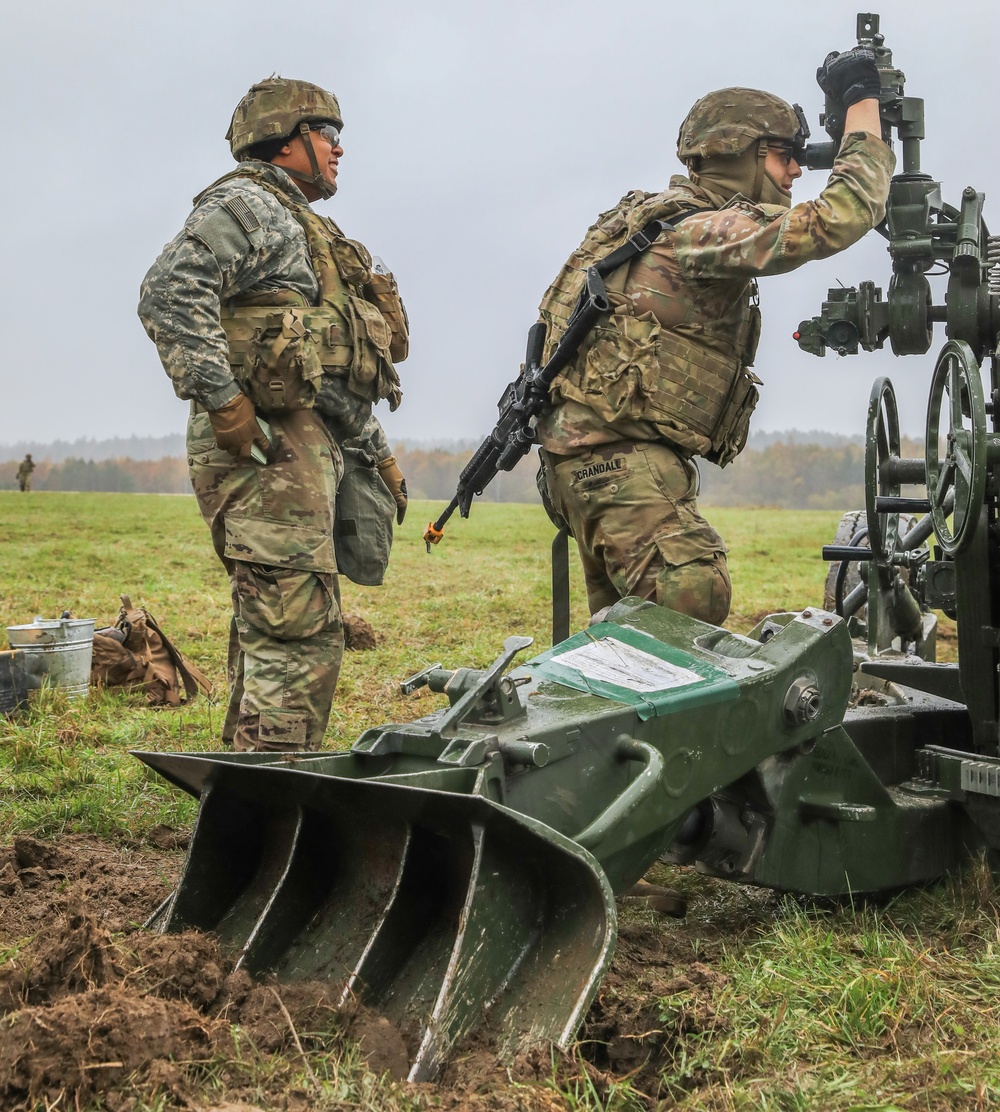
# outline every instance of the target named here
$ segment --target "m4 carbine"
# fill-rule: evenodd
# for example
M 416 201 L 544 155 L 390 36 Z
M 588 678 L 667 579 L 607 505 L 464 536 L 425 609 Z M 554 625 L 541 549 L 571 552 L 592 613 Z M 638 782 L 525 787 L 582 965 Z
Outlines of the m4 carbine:
M 535 441 L 537 420 L 549 403 L 549 388 L 556 377 L 575 357 L 581 344 L 601 316 L 611 311 L 603 278 L 649 248 L 664 230 L 673 230 L 674 223 L 654 219 L 606 257 L 587 268 L 585 284 L 563 335 L 546 363 L 541 365 L 546 337 L 546 325 L 541 321 L 529 329 L 524 367 L 518 378 L 506 386 L 498 402 L 499 417 L 493 429 L 461 472 L 455 496 L 437 519 L 429 523 L 424 534 L 427 550 L 442 539 L 444 526 L 457 508 L 463 518 L 468 518 L 473 498 L 481 494 L 500 471 L 511 471 L 528 452 Z

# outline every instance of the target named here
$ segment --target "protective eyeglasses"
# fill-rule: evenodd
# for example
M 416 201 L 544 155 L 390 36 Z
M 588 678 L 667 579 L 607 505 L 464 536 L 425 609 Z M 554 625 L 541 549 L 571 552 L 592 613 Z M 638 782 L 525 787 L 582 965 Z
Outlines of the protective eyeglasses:
M 330 143 L 331 147 L 336 147 L 340 145 L 340 129 L 333 125 L 328 123 L 309 123 L 309 130 L 317 133 Z
M 786 166 L 790 164 L 792 160 L 796 157 L 796 152 L 795 148 L 792 144 L 774 143 L 768 143 L 766 148 L 780 153 L 783 157 L 784 162 Z

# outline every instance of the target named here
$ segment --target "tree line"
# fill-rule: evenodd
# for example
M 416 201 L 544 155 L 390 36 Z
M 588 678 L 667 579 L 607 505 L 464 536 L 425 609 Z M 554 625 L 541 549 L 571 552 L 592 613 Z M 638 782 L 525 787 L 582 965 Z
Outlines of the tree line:
M 864 505 L 864 445 L 855 439 L 826 445 L 788 440 L 769 441 L 761 448 L 750 446 L 725 470 L 700 462 L 701 499 L 704 504 L 722 506 L 769 506 L 794 509 L 849 509 Z M 167 456 L 156 460 L 126 458 L 94 460 L 71 457 L 57 462 L 38 458 L 32 478 L 33 490 L 168 493 L 191 493 L 185 457 Z M 447 502 L 454 493 L 460 472 L 473 450 L 408 446 L 403 442 L 396 446 L 396 456 L 413 498 Z M 483 501 L 514 502 L 537 502 L 535 453 L 529 454 L 511 473 L 499 474 L 484 494 Z M 17 460 L 0 463 L 0 489 L 16 489 Z M 922 443 L 904 438 L 901 453 L 908 457 L 923 457 Z

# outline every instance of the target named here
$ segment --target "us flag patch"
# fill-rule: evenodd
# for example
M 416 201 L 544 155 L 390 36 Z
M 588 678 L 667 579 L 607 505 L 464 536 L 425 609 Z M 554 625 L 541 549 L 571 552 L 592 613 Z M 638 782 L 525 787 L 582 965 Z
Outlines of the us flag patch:
M 224 206 L 236 220 L 244 231 L 248 233 L 259 230 L 261 226 L 259 221 L 254 213 L 241 196 L 237 195 L 226 200 Z

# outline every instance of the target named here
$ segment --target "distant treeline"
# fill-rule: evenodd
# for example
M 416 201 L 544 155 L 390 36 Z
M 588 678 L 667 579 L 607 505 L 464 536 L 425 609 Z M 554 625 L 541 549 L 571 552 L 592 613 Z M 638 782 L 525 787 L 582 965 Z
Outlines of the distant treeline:
M 864 505 L 864 446 L 856 439 L 841 437 L 826 445 L 789 439 L 769 441 L 762 447 L 751 446 L 725 470 L 701 462 L 701 498 L 704 505 L 733 506 L 751 505 L 809 509 L 850 509 Z M 33 490 L 171 493 L 191 493 L 185 458 L 172 456 L 152 460 L 135 458 L 95 459 L 69 458 L 53 463 L 39 453 L 32 479 Z M 412 497 L 447 502 L 454 493 L 460 471 L 472 452 L 471 442 L 458 451 L 442 447 L 420 447 L 400 441 L 395 451 Z M 539 500 L 535 486 L 536 459 L 533 452 L 511 473 L 500 475 L 487 490 L 483 501 L 532 502 Z M 0 489 L 16 489 L 17 459 L 0 463 Z M 922 443 L 903 438 L 902 455 L 922 458 Z
M 134 436 L 104 439 L 80 438 L 73 441 L 58 440 L 51 442 L 22 441 L 12 444 L 0 444 L 0 461 L 21 460 L 29 452 L 37 463 L 42 460 L 54 463 L 73 460 L 80 461 L 117 461 L 121 460 L 146 461 L 157 461 L 166 457 L 182 457 L 186 452 L 184 432 L 157 437 L 147 437 Z

